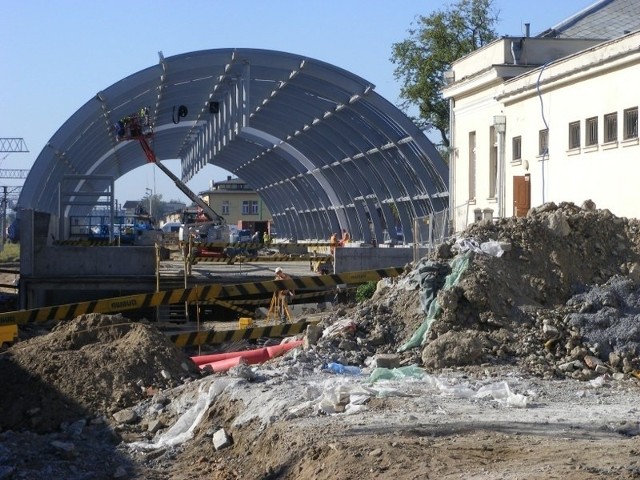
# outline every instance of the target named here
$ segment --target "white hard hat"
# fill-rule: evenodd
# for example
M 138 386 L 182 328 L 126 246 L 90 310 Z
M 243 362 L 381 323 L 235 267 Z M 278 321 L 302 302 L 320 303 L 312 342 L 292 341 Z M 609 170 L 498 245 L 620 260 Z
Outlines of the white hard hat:
M 279 273 L 282 272 L 282 268 L 281 267 L 277 267 L 275 270 L 275 273 Z

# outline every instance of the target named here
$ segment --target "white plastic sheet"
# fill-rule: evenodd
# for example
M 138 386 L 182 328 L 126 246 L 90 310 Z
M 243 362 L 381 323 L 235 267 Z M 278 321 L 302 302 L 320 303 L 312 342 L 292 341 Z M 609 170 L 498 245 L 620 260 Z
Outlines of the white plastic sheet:
M 195 402 L 177 419 L 176 423 L 159 436 L 152 443 L 140 442 L 134 442 L 128 445 L 132 448 L 139 450 L 155 450 L 164 447 L 179 445 L 193 438 L 194 432 L 213 400 L 226 389 L 229 385 L 238 381 L 237 379 L 227 378 L 216 378 L 212 383 L 201 383 Z

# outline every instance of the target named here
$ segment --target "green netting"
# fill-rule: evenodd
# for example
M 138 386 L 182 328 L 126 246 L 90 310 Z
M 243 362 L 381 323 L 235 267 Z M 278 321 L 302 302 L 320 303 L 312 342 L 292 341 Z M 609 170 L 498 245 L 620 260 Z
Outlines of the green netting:
M 425 321 L 422 324 L 414 333 L 410 339 L 398 349 L 398 353 L 414 347 L 422 346 L 432 323 L 442 310 L 437 301 L 434 282 L 423 282 L 420 290 L 421 300 L 426 317 Z M 451 273 L 446 277 L 444 286 L 441 288 L 445 290 L 457 285 L 463 273 L 468 267 L 472 253 L 468 251 L 455 257 L 451 263 Z

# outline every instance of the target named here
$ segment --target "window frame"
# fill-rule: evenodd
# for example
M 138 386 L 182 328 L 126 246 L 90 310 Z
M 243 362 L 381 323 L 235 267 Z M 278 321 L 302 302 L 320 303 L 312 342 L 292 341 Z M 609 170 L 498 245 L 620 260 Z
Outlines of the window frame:
M 538 139 L 538 155 L 541 156 L 548 155 L 549 151 L 549 132 L 548 128 L 539 130 Z
M 590 147 L 598 145 L 598 117 L 594 116 L 585 119 L 585 147 Z
M 612 112 L 607 114 L 603 115 L 603 143 L 612 143 L 617 142 L 618 138 L 618 112 Z
M 568 136 L 569 136 L 568 140 L 569 150 L 579 149 L 581 146 L 581 128 L 580 121 L 569 122 L 568 129 Z
M 522 161 L 522 137 L 520 136 L 515 136 L 517 137 L 512 137 L 512 162 Z
M 631 107 L 623 110 L 623 140 L 638 140 L 638 107 Z

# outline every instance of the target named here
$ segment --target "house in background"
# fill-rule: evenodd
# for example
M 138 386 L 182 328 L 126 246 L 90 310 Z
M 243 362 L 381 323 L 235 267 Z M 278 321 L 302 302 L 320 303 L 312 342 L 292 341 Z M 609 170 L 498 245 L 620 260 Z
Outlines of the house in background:
M 210 183 L 210 190 L 199 193 L 199 196 L 219 214 L 225 218 L 227 224 L 237 226 L 238 230 L 248 230 L 262 232 L 271 232 L 272 217 L 258 193 L 248 187 L 245 181 L 227 176 L 226 180 Z
M 503 37 L 455 62 L 447 75 L 443 96 L 449 100 L 451 117 L 450 194 L 451 220 L 455 231 L 461 231 L 470 223 L 483 219 L 524 216 L 530 208 L 549 202 L 572 202 L 580 206 L 585 200 L 593 200 L 598 208 L 609 209 L 614 215 L 640 218 L 637 181 L 640 176 L 640 146 L 638 140 L 638 109 L 640 102 L 640 2 L 636 0 L 602 0 L 535 37 Z

